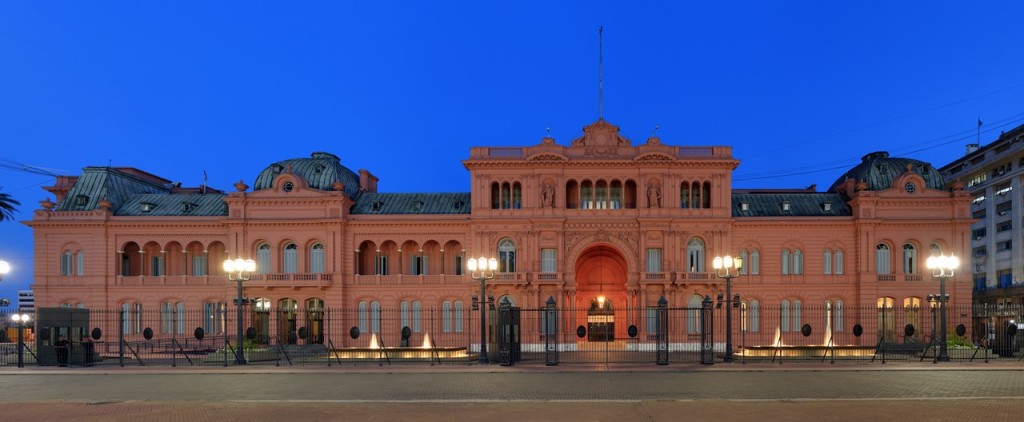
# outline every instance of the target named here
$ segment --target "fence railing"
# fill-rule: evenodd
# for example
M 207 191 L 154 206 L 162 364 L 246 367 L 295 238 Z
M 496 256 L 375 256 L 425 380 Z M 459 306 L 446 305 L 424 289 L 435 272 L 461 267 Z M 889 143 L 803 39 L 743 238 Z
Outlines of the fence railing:
M 7 313 L 0 313 L 0 365 L 17 365 L 19 333 L 22 339 L 21 360 L 24 365 L 110 365 L 227 366 L 241 364 L 306 365 L 337 365 L 418 362 L 425 364 L 466 365 L 481 361 L 480 310 L 468 305 L 382 307 L 375 305 L 355 309 L 329 308 L 259 308 L 245 304 L 242 309 L 240 345 L 237 308 L 229 303 L 193 309 L 180 306 L 163 306 L 157 309 L 98 309 L 54 308 L 37 310 L 21 331 Z M 706 318 L 697 307 L 665 308 L 661 315 L 657 306 L 630 308 L 513 308 L 514 314 L 499 315 L 499 308 L 488 308 L 485 341 L 491 362 L 509 347 L 498 340 L 513 338 L 517 362 L 523 364 L 551 364 L 551 351 L 557 352 L 557 364 L 658 363 L 664 358 L 670 363 L 710 363 L 700 355 L 705 348 L 714 354 L 713 364 L 721 362 L 727 349 L 726 312 L 730 303 L 715 303 Z M 841 302 L 812 306 L 795 302 L 782 306 L 756 306 L 751 303 L 733 303 L 730 338 L 736 362 L 845 360 L 863 362 L 918 361 L 937 359 L 941 350 L 941 308 L 927 304 L 923 307 L 844 307 Z M 1024 335 L 1016 335 L 1024 319 L 1024 306 L 960 306 L 947 309 L 946 352 L 950 360 L 1024 362 Z M 59 345 L 61 336 L 68 342 L 67 355 Z

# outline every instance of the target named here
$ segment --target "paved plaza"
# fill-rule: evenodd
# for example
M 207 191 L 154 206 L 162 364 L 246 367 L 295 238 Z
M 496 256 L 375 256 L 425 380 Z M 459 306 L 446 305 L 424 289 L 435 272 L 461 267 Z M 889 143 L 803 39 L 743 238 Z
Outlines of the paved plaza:
M 3 420 L 137 421 L 314 420 L 392 421 L 403 420 L 673 421 L 678 420 L 791 420 L 846 421 L 855 420 L 1020 421 L 1024 412 L 1024 369 L 1021 365 L 939 364 L 885 365 L 778 365 L 764 364 L 696 366 L 545 367 L 455 366 L 356 366 L 328 368 L 263 367 L 197 368 L 106 367 L 98 368 L 0 368 L 0 414 Z

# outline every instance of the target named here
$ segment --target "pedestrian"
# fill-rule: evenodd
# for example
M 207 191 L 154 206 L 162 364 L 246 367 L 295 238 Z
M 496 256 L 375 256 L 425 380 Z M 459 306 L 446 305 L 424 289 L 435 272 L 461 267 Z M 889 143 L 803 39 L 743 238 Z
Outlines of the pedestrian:
M 61 367 L 65 367 L 67 366 L 70 344 L 62 334 L 54 344 L 54 349 L 56 353 L 58 364 Z
M 94 345 L 90 336 L 85 336 L 81 342 L 84 359 L 84 366 L 93 366 L 93 355 Z

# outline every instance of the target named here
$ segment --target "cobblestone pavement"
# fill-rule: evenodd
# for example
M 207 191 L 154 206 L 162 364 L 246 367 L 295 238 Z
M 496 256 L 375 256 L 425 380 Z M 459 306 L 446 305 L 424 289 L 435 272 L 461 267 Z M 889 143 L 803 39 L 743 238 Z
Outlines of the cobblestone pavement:
M 832 421 L 861 420 L 1016 421 L 1024 420 L 1024 368 L 1017 366 L 934 365 L 925 364 L 881 367 L 733 365 L 658 367 L 649 366 L 600 368 L 536 367 L 426 367 L 410 366 L 326 368 L 297 368 L 235 367 L 218 369 L 118 368 L 0 368 L 0 414 L 3 420 L 125 420 L 168 421 L 191 420 L 452 420 L 657 420 L 801 420 Z

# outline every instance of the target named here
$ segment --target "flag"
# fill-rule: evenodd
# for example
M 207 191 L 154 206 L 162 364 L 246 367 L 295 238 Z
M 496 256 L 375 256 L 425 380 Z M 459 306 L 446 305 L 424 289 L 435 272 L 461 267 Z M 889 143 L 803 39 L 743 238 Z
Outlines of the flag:
M 978 127 L 981 127 L 982 126 L 982 122 L 979 117 L 977 124 L 978 122 Z

